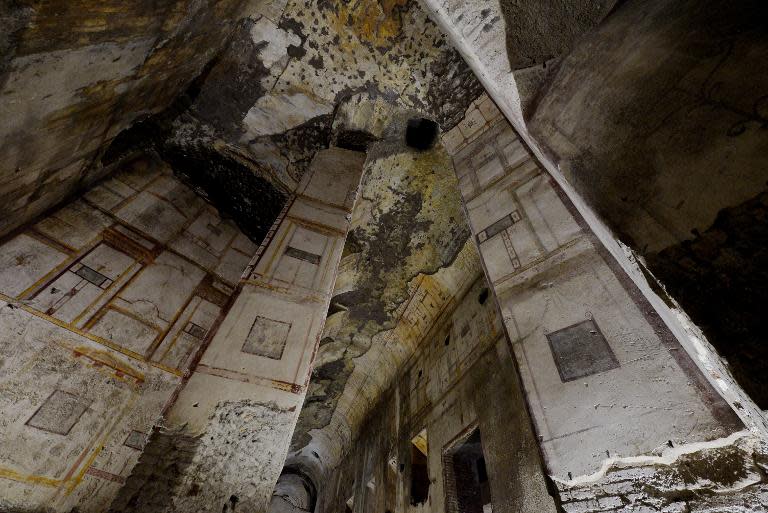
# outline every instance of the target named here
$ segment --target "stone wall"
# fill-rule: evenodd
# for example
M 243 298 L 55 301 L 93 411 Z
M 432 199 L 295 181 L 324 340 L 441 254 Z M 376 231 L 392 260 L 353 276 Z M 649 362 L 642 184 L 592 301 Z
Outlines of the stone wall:
M 558 483 L 564 511 L 568 513 L 623 511 L 638 513 L 669 512 L 702 513 L 748 513 L 765 511 L 768 507 L 768 456 L 766 443 L 743 433 L 716 444 L 704 444 L 679 450 L 668 447 L 658 456 L 635 462 L 617 460 L 604 467 L 604 472 L 587 482 L 574 486 Z
M 338 148 L 319 151 L 291 198 L 243 272 L 232 305 L 167 414 L 162 435 L 151 441 L 161 446 L 180 447 L 160 463 L 169 469 L 157 476 L 157 460 L 151 455 L 139 463 L 129 485 L 113 505 L 113 511 L 173 512 L 234 510 L 265 511 L 279 476 L 308 385 L 352 211 L 358 192 L 365 154 Z
M 418 112 L 401 110 L 385 102 L 349 101 L 338 111 L 334 125 L 340 133 L 368 133 L 379 139 L 369 143 L 360 198 L 352 214 L 350 234 L 346 243 L 310 385 L 292 443 L 289 465 L 298 460 L 313 467 L 312 478 L 318 478 L 335 465 L 365 419 L 380 392 L 389 388 L 400 367 L 417 348 L 419 342 L 443 311 L 451 308 L 480 273 L 477 254 L 467 240 L 468 228 L 463 219 L 455 177 L 444 149 L 440 144 L 422 152 L 406 145 L 408 119 L 421 117 Z
M 607 453 L 627 456 L 645 453 L 668 441 L 709 440 L 727 436 L 742 426 L 727 404 L 720 398 L 618 266 L 602 249 L 558 187 L 543 174 L 504 118 L 485 124 L 453 151 L 453 158 L 469 220 L 489 279 L 499 301 L 505 325 L 513 344 L 550 473 L 561 478 L 595 472 Z

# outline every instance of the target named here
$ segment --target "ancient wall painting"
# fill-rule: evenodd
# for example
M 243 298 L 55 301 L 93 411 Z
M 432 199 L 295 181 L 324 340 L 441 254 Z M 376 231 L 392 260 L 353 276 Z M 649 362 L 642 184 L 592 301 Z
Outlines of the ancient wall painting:
M 31 418 L 25 424 L 41 430 L 62 435 L 67 435 L 83 414 L 89 408 L 89 402 L 74 394 L 56 389 L 35 412 Z
M 5 414 L 5 432 L 0 443 L 0 454 L 15 454 L 8 444 L 22 439 L 26 445 L 23 458 L 0 458 L 0 476 L 12 494 L 45 497 L 46 505 L 67 511 L 76 503 L 96 511 L 107 509 L 110 498 L 128 475 L 144 447 L 148 434 L 186 371 L 227 308 L 240 275 L 257 248 L 231 221 L 221 219 L 215 210 L 174 178 L 167 168 L 146 163 L 127 166 L 86 194 L 0 242 L 0 356 L 22 371 L 2 376 L 0 386 L 14 393 L 2 394 L 0 408 Z
M 289 332 L 291 328 L 291 323 L 275 320 L 260 316 L 257 317 L 250 330 L 243 346 L 242 351 L 248 353 L 265 357 L 277 360 L 281 359 L 288 337 Z
M 561 380 L 565 382 L 611 370 L 619 367 L 619 363 L 604 336 L 593 319 L 588 319 L 550 333 L 546 334 Z
M 733 414 L 724 414 L 724 401 L 711 391 L 680 345 L 674 340 L 612 258 L 606 254 L 555 183 L 543 173 L 505 120 L 496 118 L 462 139 L 448 134 L 443 140 L 457 139 L 453 157 L 462 196 L 489 281 L 495 293 L 514 352 L 549 471 L 559 479 L 596 471 L 607 454 L 633 454 L 650 451 L 671 438 L 707 440 L 727 435 L 742 426 Z M 626 394 L 642 381 L 642 394 Z

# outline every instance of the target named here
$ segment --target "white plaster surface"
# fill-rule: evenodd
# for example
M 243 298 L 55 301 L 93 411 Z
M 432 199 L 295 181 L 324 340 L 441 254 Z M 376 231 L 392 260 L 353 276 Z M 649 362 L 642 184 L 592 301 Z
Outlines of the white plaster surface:
M 684 348 L 663 342 L 640 309 L 651 307 L 638 305 L 565 206 L 552 184 L 529 159 L 523 159 L 511 127 L 504 120 L 490 123 L 453 156 L 458 175 L 463 179 L 462 193 L 483 261 L 500 303 L 506 328 L 513 345 L 549 471 L 556 477 L 593 473 L 609 455 L 643 455 L 671 439 L 676 443 L 709 440 L 728 435 L 732 428 L 714 416 L 694 377 L 682 369 L 673 352 Z M 585 320 L 593 318 L 619 363 L 619 367 L 564 383 L 560 377 L 546 335 Z M 491 236 L 486 230 L 509 212 L 514 222 Z M 498 162 L 504 169 L 503 177 L 497 170 L 487 179 L 488 162 Z
M 575 191 L 562 172 L 552 161 L 528 132 L 522 111 L 519 91 L 515 84 L 515 74 L 497 60 L 505 54 L 503 24 L 497 24 L 499 31 L 494 39 L 497 43 L 485 44 L 482 39 L 475 40 L 467 34 L 478 34 L 479 23 L 471 23 L 471 16 L 459 16 L 458 13 L 472 5 L 449 0 L 420 0 L 434 20 L 444 31 L 472 69 L 500 110 L 548 173 L 564 191 L 595 235 L 645 296 L 708 380 L 728 402 L 746 425 L 764 436 L 768 436 L 768 418 L 740 388 L 728 371 L 725 364 L 691 321 L 679 308 L 671 308 L 654 292 L 637 264 L 637 256 L 619 241 L 596 214 Z M 499 12 L 498 2 L 489 2 L 491 11 Z
M 321 151 L 314 159 L 307 175 L 296 191 L 296 197 L 271 237 L 262 244 L 241 283 L 239 295 L 169 413 L 168 425 L 202 437 L 193 465 L 185 470 L 174 503 L 190 509 L 209 507 L 210 501 L 235 494 L 251 508 L 266 508 L 282 467 L 305 394 L 326 314 L 362 171 L 364 154 L 334 148 Z M 226 412 L 243 409 L 261 412 L 252 414 L 260 419 L 247 424 L 248 436 L 256 446 L 248 445 L 248 451 L 255 451 L 246 458 L 231 453 L 233 447 L 248 442 L 240 440 L 239 421 Z M 199 481 L 206 482 L 211 489 L 197 498 L 186 493 L 186 488 Z M 207 463 L 206 455 L 225 453 L 230 461 L 212 466 Z M 284 343 L 282 353 L 274 350 Z
M 83 512 L 104 512 L 133 470 L 146 440 L 206 336 L 216 325 L 236 282 L 257 248 L 231 224 L 223 220 L 160 165 L 139 160 L 76 200 L 0 244 L 0 403 L 0 488 L 0 511 L 22 506 L 68 512 L 76 505 Z M 182 257 L 155 239 L 191 240 L 205 251 L 205 260 L 197 253 Z M 168 229 L 158 228 L 152 216 L 161 209 L 180 221 Z M 293 407 L 297 395 L 281 392 L 294 399 L 285 408 Z M 278 395 L 269 399 L 285 403 Z

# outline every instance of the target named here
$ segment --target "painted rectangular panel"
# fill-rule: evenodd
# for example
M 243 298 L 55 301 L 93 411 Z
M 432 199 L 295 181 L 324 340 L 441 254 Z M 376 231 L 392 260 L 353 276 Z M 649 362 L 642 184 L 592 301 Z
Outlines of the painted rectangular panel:
M 506 215 L 486 228 L 478 234 L 478 238 L 479 242 L 483 242 L 489 238 L 490 238 L 505 230 L 521 219 L 519 212 L 516 210 L 510 214 Z
M 193 223 L 186 229 L 186 233 L 191 237 L 200 245 L 216 256 L 221 256 L 227 247 L 238 232 L 237 227 L 230 221 L 224 221 L 211 209 L 204 209 Z
M 311 220 L 313 226 L 322 227 L 329 231 L 341 233 L 346 232 L 348 224 L 348 212 L 336 206 L 323 204 L 311 199 L 305 197 L 299 196 L 292 204 L 288 213 L 288 217 L 298 221 L 303 220 Z
M 150 347 L 159 334 L 157 329 L 133 317 L 112 309 L 108 309 L 105 313 L 94 325 L 89 331 L 95 335 L 112 341 L 124 348 L 143 355 Z
M 182 182 L 177 179 L 171 174 L 164 174 L 153 180 L 144 190 L 164 199 L 170 203 L 188 219 L 192 219 L 200 210 L 205 204 L 204 200 Z
M 145 268 L 125 289 L 120 292 L 119 297 L 127 303 L 121 305 L 137 317 L 148 323 L 165 328 L 177 315 L 184 307 L 198 285 L 205 276 L 205 272 L 185 259 L 166 251 L 157 257 L 154 262 Z
M 116 280 L 135 260 L 133 257 L 121 251 L 102 243 L 97 246 L 80 260 L 80 263 L 89 267 L 100 274 L 105 276 L 111 280 Z
M 241 351 L 248 353 L 277 360 L 281 359 L 288 338 L 288 334 L 292 324 L 259 316 L 258 315 L 250 330 Z
M 245 235 L 238 230 L 237 234 L 231 245 L 232 248 L 237 250 L 247 255 L 251 256 L 255 253 L 258 248 L 257 244 L 256 244 Z
M 79 200 L 65 206 L 39 222 L 35 227 L 36 230 L 74 249 L 81 249 L 97 237 L 103 229 L 108 227 L 112 220 L 105 214 L 97 210 L 81 200 Z
M 314 254 L 291 246 L 288 246 L 285 251 L 286 255 L 318 266 L 321 260 L 321 255 Z
M 34 300 L 34 305 L 36 309 L 66 322 L 72 322 L 104 293 L 102 289 L 84 280 L 75 274 L 67 271 L 55 282 L 48 289 L 44 289 Z
M 561 381 L 566 382 L 618 368 L 619 364 L 614 354 L 596 323 L 591 319 L 589 319 L 546 335 L 550 345 L 556 366 L 560 375 Z
M 0 292 L 9 296 L 14 297 L 34 285 L 68 258 L 67 255 L 25 234 L 21 234 L 0 246 Z
M 147 435 L 139 431 L 133 430 L 128 434 L 125 440 L 123 445 L 140 451 L 143 450 L 145 444 L 147 439 Z
M 75 274 L 95 285 L 101 287 L 108 279 L 107 277 L 95 270 L 87 266 L 83 265 L 75 272 Z
M 510 130 L 505 130 L 497 137 L 497 144 L 501 149 L 501 153 L 509 168 L 514 168 L 527 161 L 531 158 L 523 145 Z
M 212 368 L 231 370 L 243 375 L 303 385 L 307 379 L 309 366 L 327 310 L 325 304 L 319 301 L 306 301 L 291 295 L 286 296 L 274 294 L 271 290 L 262 287 L 246 284 L 232 306 L 201 359 L 200 364 Z M 279 361 L 259 354 L 246 352 L 243 349 L 252 330 L 257 332 L 259 324 L 256 317 L 273 320 L 290 326 L 285 343 L 285 348 Z M 251 347 L 260 348 L 260 343 L 256 340 Z
M 466 203 L 471 227 L 477 233 L 487 228 L 502 218 L 502 217 L 515 211 L 520 211 L 520 207 L 517 200 L 514 195 L 514 188 L 512 183 L 507 183 L 509 181 L 506 177 L 502 182 L 503 186 L 491 188 L 484 191 Z
M 274 273 L 275 278 L 284 282 L 307 288 L 317 288 L 318 267 L 327 251 L 331 239 L 329 235 L 312 230 L 306 227 L 297 225 L 292 232 Z
M 298 193 L 321 201 L 327 204 L 350 210 L 354 201 L 362 167 L 365 160 L 365 154 L 339 148 L 331 148 L 316 154 L 311 163 L 309 172 L 305 174 L 299 187 Z
M 229 248 L 224 254 L 214 272 L 223 279 L 232 284 L 236 284 L 247 267 L 251 257 L 233 248 Z
M 56 389 L 36 411 L 26 424 L 41 430 L 63 435 L 67 435 L 82 415 L 87 409 L 89 405 L 87 401 L 73 394 Z
M 152 359 L 165 365 L 182 370 L 189 364 L 190 358 L 197 349 L 201 346 L 221 311 L 220 307 L 199 297 L 193 297 L 176 322 L 166 335 L 154 353 Z
M 480 185 L 484 188 L 505 174 L 505 170 L 500 159 L 494 154 L 494 156 L 476 168 L 476 172 Z
M 117 217 L 146 234 L 161 242 L 167 242 L 180 232 L 187 220 L 183 214 L 169 202 L 159 198 L 147 192 L 142 192 L 118 209 L 116 213 Z

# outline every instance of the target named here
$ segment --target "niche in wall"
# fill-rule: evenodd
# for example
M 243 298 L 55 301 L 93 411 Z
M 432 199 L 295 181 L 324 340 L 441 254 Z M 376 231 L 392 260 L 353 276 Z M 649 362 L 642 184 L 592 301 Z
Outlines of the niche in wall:
M 428 451 L 427 434 L 426 429 L 424 429 L 411 439 L 411 472 L 410 503 L 415 506 L 423 504 L 428 500 L 430 482 L 428 472 Z

